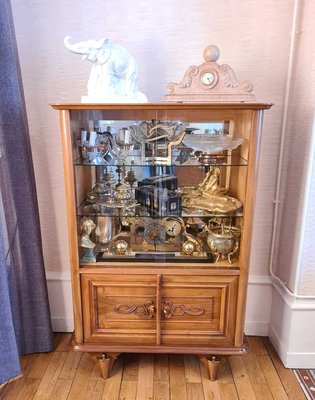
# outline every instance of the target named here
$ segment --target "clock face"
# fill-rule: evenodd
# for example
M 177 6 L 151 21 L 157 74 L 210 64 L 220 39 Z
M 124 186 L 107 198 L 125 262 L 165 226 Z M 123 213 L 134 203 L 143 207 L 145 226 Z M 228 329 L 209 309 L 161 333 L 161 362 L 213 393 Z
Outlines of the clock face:
M 165 231 L 163 227 L 159 224 L 154 223 L 146 226 L 144 232 L 144 238 L 148 244 L 153 245 L 159 245 L 164 243 L 165 241 Z
M 201 81 L 203 85 L 207 87 L 211 87 L 214 86 L 217 80 L 217 75 L 215 71 L 205 71 L 201 76 Z
M 180 235 L 182 227 L 180 221 L 174 218 L 169 218 L 171 219 L 167 219 L 164 224 L 165 230 L 166 233 L 171 237 L 176 237 Z

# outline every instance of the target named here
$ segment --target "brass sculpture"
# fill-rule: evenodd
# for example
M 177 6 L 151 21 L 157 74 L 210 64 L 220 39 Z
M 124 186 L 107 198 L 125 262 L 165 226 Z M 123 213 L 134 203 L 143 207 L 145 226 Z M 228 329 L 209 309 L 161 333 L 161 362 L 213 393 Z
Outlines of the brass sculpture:
M 242 203 L 237 199 L 226 195 L 227 189 L 219 187 L 219 181 L 220 169 L 217 167 L 211 166 L 204 179 L 197 187 L 186 187 L 182 189 L 183 196 L 182 199 L 182 206 L 190 213 L 223 213 L 223 214 L 235 211 L 242 207 Z

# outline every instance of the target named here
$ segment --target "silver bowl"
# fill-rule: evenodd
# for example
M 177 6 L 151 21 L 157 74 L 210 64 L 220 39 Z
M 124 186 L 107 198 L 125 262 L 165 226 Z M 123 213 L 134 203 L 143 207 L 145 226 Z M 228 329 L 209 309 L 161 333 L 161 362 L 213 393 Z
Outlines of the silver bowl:
M 195 151 L 200 151 L 207 154 L 218 153 L 227 150 L 231 150 L 235 149 L 243 142 L 243 138 L 233 138 L 229 136 L 225 135 L 217 135 L 195 134 L 189 134 L 184 136 L 183 142 L 187 147 L 191 148 Z

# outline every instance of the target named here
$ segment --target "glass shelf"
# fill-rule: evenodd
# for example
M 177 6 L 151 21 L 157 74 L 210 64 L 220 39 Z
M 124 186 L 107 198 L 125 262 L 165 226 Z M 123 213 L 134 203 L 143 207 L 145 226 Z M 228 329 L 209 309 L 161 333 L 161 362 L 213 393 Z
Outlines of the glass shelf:
M 94 167 L 111 167 L 124 166 L 130 168 L 159 167 L 170 167 L 191 168 L 191 167 L 203 169 L 210 166 L 224 167 L 233 166 L 247 166 L 247 160 L 246 160 L 238 155 L 231 154 L 233 155 L 225 155 L 221 158 L 216 157 L 210 158 L 203 163 L 198 162 L 197 158 L 192 157 L 185 161 L 178 159 L 178 157 L 172 158 L 171 162 L 155 161 L 146 160 L 142 160 L 137 156 L 129 156 L 122 162 L 120 162 L 116 159 L 114 159 L 109 162 L 104 161 L 104 164 L 99 163 L 99 164 L 91 162 L 91 163 L 86 162 L 84 159 L 80 158 L 75 159 L 74 164 L 75 166 Z
M 200 212 L 190 213 L 183 210 L 177 213 L 172 214 L 172 213 L 165 215 L 157 213 L 151 212 L 147 209 L 138 205 L 134 206 L 117 208 L 118 207 L 106 207 L 105 205 L 95 204 L 91 204 L 85 201 L 78 207 L 77 212 L 77 217 L 87 216 L 96 217 L 103 216 L 101 217 L 124 218 L 140 218 L 157 219 L 155 220 L 170 218 L 208 218 L 221 217 L 219 218 L 241 217 L 243 216 L 242 209 L 236 211 L 232 213 L 208 212 Z

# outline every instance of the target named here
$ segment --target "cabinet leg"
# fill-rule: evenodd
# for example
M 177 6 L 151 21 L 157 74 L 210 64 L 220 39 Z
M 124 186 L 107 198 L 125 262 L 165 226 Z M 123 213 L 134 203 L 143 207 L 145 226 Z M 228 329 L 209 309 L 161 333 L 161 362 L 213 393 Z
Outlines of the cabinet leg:
M 214 381 L 217 379 L 219 368 L 220 362 L 220 358 L 219 358 L 215 356 L 211 356 L 210 359 L 204 356 L 200 356 L 200 360 L 203 362 L 206 367 L 208 371 L 210 381 Z
M 91 353 L 92 358 L 96 361 L 100 369 L 101 375 L 103 379 L 107 379 L 109 376 L 111 372 L 114 363 L 120 353 L 102 353 L 98 355 L 92 354 Z

